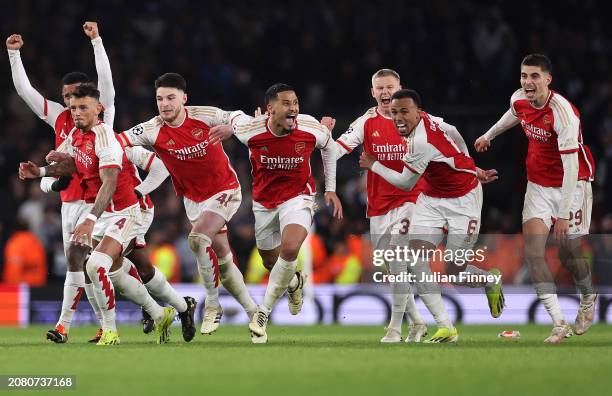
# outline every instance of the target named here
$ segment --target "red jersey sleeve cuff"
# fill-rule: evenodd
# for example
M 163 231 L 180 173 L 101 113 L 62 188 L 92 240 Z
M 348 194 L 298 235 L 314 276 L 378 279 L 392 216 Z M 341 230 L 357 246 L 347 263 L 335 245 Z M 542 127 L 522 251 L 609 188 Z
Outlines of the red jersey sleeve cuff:
M 408 165 L 404 163 L 404 166 L 413 173 L 415 174 L 419 174 L 419 172 L 418 172 Z
M 155 159 L 155 153 L 151 153 L 150 157 L 144 170 L 148 172 L 154 159 Z
M 118 140 L 124 148 L 125 147 L 132 147 L 133 145 L 127 136 L 125 132 L 122 133 L 118 135 Z
M 352 152 L 352 149 L 349 147 L 339 139 L 335 141 L 337 142 L 337 143 L 345 149 L 348 153 Z
M 575 149 L 560 150 L 559 153 L 562 154 L 569 154 L 574 153 L 579 151 L 579 148 L 573 148 Z
M 118 164 L 109 164 L 107 165 L 99 166 L 99 169 L 103 169 L 114 168 L 121 169 L 121 166 Z

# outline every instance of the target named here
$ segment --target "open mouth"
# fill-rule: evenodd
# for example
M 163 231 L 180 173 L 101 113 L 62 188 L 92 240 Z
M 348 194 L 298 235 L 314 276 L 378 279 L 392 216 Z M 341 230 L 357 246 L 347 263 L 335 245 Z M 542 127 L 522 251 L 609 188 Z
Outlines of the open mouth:
M 297 115 L 295 114 L 291 114 L 286 116 L 286 121 L 290 128 L 293 128 L 295 124 L 295 122 Z
M 381 97 L 381 102 L 383 105 L 387 105 L 391 103 L 391 98 L 389 97 Z
M 535 88 L 525 88 L 524 90 L 527 95 L 530 95 L 535 94 L 536 91 Z
M 395 123 L 396 127 L 400 134 L 405 134 L 407 133 L 407 129 L 406 124 L 402 123 Z

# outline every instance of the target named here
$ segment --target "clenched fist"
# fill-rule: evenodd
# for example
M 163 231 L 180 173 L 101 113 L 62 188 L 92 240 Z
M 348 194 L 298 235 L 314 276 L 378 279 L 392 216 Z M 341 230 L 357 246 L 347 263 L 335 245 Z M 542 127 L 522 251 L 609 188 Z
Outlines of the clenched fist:
M 7 38 L 6 43 L 7 49 L 12 50 L 18 50 L 22 47 L 24 43 L 22 38 L 21 35 L 17 34 L 12 34 Z
M 88 21 L 84 23 L 83 28 L 85 34 L 92 40 L 98 37 L 99 37 L 99 33 L 98 26 L 96 22 Z

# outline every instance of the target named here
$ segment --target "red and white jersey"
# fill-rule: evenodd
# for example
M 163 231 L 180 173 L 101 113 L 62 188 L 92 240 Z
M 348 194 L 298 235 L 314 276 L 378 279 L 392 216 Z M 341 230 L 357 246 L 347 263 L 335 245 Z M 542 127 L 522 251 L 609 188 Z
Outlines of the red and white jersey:
M 140 124 L 122 133 L 119 137 L 124 146 L 153 146 L 162 161 L 170 173 L 177 196 L 183 196 L 195 202 L 201 202 L 222 191 L 239 188 L 239 181 L 221 144 L 213 145 L 209 144 L 208 134 L 211 127 L 228 123 L 230 113 L 214 107 L 202 106 L 185 106 L 186 117 L 184 121 L 179 127 L 172 127 L 168 125 L 158 116 L 146 122 Z
M 152 163 L 156 156 L 155 153 L 142 147 L 125 147 L 124 150 L 128 161 L 132 164 L 129 168 L 128 171 L 131 175 L 134 187 L 139 186 L 142 182 L 138 170 L 138 168 L 148 172 Z M 139 202 L 141 209 L 146 210 L 154 207 L 154 206 L 149 194 L 146 194 L 139 199 Z
M 106 211 L 111 212 L 120 211 L 138 203 L 134 188 L 133 179 L 129 172 L 130 164 L 127 159 L 117 136 L 109 126 L 103 123 L 99 123 L 89 131 L 82 131 L 78 129 L 74 129 L 71 135 L 69 153 L 74 157 L 80 179 L 83 192 L 82 198 L 88 203 L 94 203 L 102 183 L 99 172 L 102 168 L 117 168 L 121 170 L 118 177 L 116 190 Z
M 463 196 L 476 187 L 479 182 L 476 176 L 476 167 L 473 159 L 460 151 L 454 142 L 444 131 L 439 123 L 426 113 L 422 111 L 422 118 L 412 134 L 408 138 L 408 151 L 403 158 L 404 166 L 414 173 L 422 174 L 427 183 L 424 188 L 423 193 L 428 196 L 439 198 L 455 198 Z
M 379 113 L 377 108 L 373 107 L 352 123 L 347 131 L 335 141 L 349 153 L 356 147 L 362 145 L 365 152 L 374 156 L 383 165 L 401 173 L 404 165 L 402 159 L 406 151 L 406 141 L 398 134 L 393 120 Z M 368 170 L 367 175 L 367 217 L 383 215 L 393 209 L 401 206 L 406 202 L 415 202 L 423 189 L 425 181 L 422 177 L 410 191 L 404 191 L 392 185 L 379 175 Z
M 523 130 L 529 141 L 526 163 L 528 180 L 544 187 L 561 187 L 564 173 L 561 158 L 561 154 L 578 152 L 579 162 L 578 180 L 594 180 L 595 165 L 592 155 L 588 147 L 582 143 L 580 115 L 575 106 L 561 95 L 551 90 L 544 106 L 538 109 L 534 107 L 526 98 L 523 89 L 519 89 L 511 96 L 511 112 L 520 120 Z
M 272 133 L 268 125 L 268 114 L 253 118 L 240 113 L 242 115 L 233 115 L 231 122 L 236 137 L 249 148 L 249 153 L 252 170 L 253 184 L 253 200 L 268 209 L 272 209 L 294 197 L 301 195 L 314 195 L 316 191 L 316 185 L 311 171 L 310 158 L 315 148 L 322 149 L 333 143 L 329 130 L 311 116 L 302 114 L 297 115 L 295 126 L 292 132 L 283 136 L 277 136 Z
M 65 109 L 56 116 L 54 120 L 48 120 L 53 122 L 53 126 L 55 134 L 55 149 L 59 148 L 61 144 L 65 141 L 69 133 L 74 127 L 74 122 L 71 113 L 69 109 Z M 60 192 L 60 197 L 63 202 L 68 202 L 77 201 L 82 199 L 83 192 L 81 188 L 81 181 L 78 174 L 73 174 L 69 186 L 64 190 Z M 44 113 L 45 117 L 48 117 L 48 103 L 46 99 L 44 101 Z

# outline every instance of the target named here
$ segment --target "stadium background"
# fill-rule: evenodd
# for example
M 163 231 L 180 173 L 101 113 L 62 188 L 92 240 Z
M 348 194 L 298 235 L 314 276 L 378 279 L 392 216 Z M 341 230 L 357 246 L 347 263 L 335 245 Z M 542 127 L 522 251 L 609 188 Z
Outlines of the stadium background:
M 464 0 L 423 2 L 387 1 L 384 7 L 367 1 L 203 2 L 174 1 L 140 3 L 112 1 L 100 2 L 21 1 L 4 8 L 0 16 L 2 40 L 12 33 L 22 33 L 25 43 L 21 53 L 30 81 L 45 96 L 60 103 L 60 77 L 68 71 L 81 70 L 96 78 L 92 49 L 80 26 L 87 20 L 97 21 L 111 64 L 116 93 L 115 130 L 120 131 L 155 115 L 153 80 L 166 71 L 180 72 L 188 81 L 189 103 L 249 111 L 262 104 L 264 90 L 275 81 L 294 84 L 301 102 L 300 112 L 316 116 L 331 115 L 338 119 L 333 137 L 338 137 L 352 121 L 375 104 L 370 96 L 371 73 L 385 66 L 400 72 L 403 86 L 416 89 L 423 96 L 425 109 L 458 126 L 480 167 L 499 169 L 500 181 L 486 187 L 481 232 L 507 239 L 519 231 L 525 181 L 524 158 L 527 143 L 519 127 L 498 138 L 489 153 L 474 155 L 473 142 L 508 109 L 509 97 L 519 85 L 519 62 L 526 53 L 545 52 L 553 60 L 553 87 L 567 97 L 581 110 L 584 141 L 591 147 L 597 163 L 591 233 L 604 235 L 612 230 L 612 78 L 609 72 L 612 47 L 612 30 L 596 1 L 567 1 L 552 10 L 543 3 L 494 2 L 483 6 Z M 29 159 L 39 163 L 54 144 L 51 129 L 34 115 L 16 93 L 11 80 L 7 56 L 0 64 L 0 247 L 3 251 L 16 231 L 28 228 L 42 245 L 48 273 L 40 282 L 60 289 L 66 269 L 62 250 L 58 195 L 44 195 L 35 183 L 18 181 L 17 163 Z M 344 204 L 345 220 L 333 223 L 323 204 L 316 218 L 316 238 L 312 239 L 316 280 L 325 283 L 371 282 L 371 268 L 366 245 L 368 225 L 365 215 L 365 179 L 357 166 L 358 153 L 341 160 L 338 167 L 338 193 Z M 196 276 L 196 266 L 185 237 L 189 228 L 182 205 L 168 180 L 153 196 L 157 215 L 148 237 L 153 257 L 173 281 L 192 282 Z M 242 271 L 252 283 L 262 281 L 251 256 L 254 246 L 250 194 L 250 168 L 246 149 L 234 139 L 224 144 L 243 186 L 243 205 L 230 224 L 230 237 Z M 604 238 L 588 247 L 597 284 L 612 284 L 611 244 Z M 507 283 L 526 283 L 529 279 L 518 258 L 502 269 Z M 322 183 L 320 160 L 313 159 L 314 170 Z M 572 283 L 565 273 L 558 270 L 559 282 Z M 35 242 L 24 247 L 30 253 L 36 250 Z M 356 262 L 358 270 L 343 271 Z M 7 257 L 1 255 L 0 272 Z

